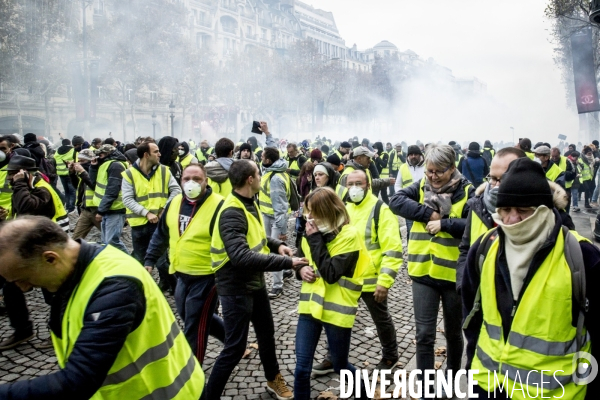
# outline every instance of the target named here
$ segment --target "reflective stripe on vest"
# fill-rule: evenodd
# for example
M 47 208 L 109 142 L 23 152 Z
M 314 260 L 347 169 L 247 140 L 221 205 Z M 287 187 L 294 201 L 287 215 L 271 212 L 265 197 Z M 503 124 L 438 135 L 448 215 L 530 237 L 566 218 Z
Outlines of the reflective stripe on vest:
M 586 163 L 580 160 L 578 161 L 582 169 L 581 175 L 580 182 L 584 182 L 592 179 L 592 174 L 590 168 L 590 166 Z
M 288 213 L 292 212 L 289 206 L 290 192 L 290 176 L 285 172 L 276 172 L 272 179 L 271 176 L 275 172 L 269 171 L 262 176 L 261 181 L 261 185 L 258 202 L 260 212 L 261 212 L 267 215 L 274 215 L 271 197 L 270 198 L 271 192 L 270 190 L 271 186 L 271 180 L 276 178 L 275 176 L 279 176 L 283 177 L 285 186 L 286 194 L 288 201 Z
M 328 284 L 318 273 L 318 268 L 313 260 L 309 245 L 305 238 L 302 239 L 302 249 L 309 263 L 317 275 L 316 279 L 313 283 L 303 282 L 302 284 L 298 309 L 299 314 L 309 314 L 317 320 L 344 328 L 349 328 L 353 326 L 358 308 L 358 301 L 362 292 L 363 276 L 371 264 L 371 260 L 357 229 L 350 225 L 344 225 L 338 235 L 325 245 L 331 258 L 337 255 L 355 251 L 359 251 L 359 257 L 352 277 L 341 277 L 336 283 Z
M 552 164 L 550 168 L 546 173 L 546 178 L 554 183 L 563 172 L 556 164 Z
M 111 246 L 106 246 L 87 267 L 78 285 L 71 295 L 64 313 L 60 338 L 52 333 L 52 340 L 58 363 L 61 369 L 65 368 L 84 324 L 84 316 L 88 303 L 99 286 L 107 279 L 115 276 L 128 277 L 140 283 L 143 289 L 146 303 L 146 314 L 140 325 L 128 335 L 102 385 L 91 398 L 97 400 L 122 400 L 125 393 L 127 398 L 143 399 L 196 399 L 200 397 L 204 384 L 204 375 L 166 300 L 151 277 L 136 260 Z
M 193 158 L 192 154 L 188 153 L 183 159 L 180 159 L 180 163 L 183 169 L 184 169 L 189 165 L 190 165 Z
M 108 160 L 101 165 L 98 171 L 93 198 L 93 202 L 88 204 L 91 206 L 99 207 L 103 198 L 105 194 L 108 183 L 108 170 L 113 162 L 120 162 L 123 166 L 126 171 L 127 169 L 127 164 L 122 161 L 112 160 Z M 109 210 L 121 210 L 125 207 L 122 201 L 122 194 L 119 190 L 119 196 L 113 202 Z
M 455 166 L 458 167 L 458 166 L 460 162 L 460 161 L 465 157 L 461 154 L 460 153 L 455 161 Z
M 90 208 L 95 207 L 94 202 L 94 197 L 95 191 L 88 187 L 80 177 L 79 179 L 79 184 L 78 182 L 77 192 L 79 192 L 79 189 L 81 185 L 85 185 L 84 194 L 84 201 L 82 205 L 82 206 L 86 208 Z
M 51 185 L 46 182 L 43 178 L 40 178 L 38 182 L 34 184 L 34 187 L 39 188 L 43 188 L 47 190 L 51 195 L 55 212 L 52 221 L 56 222 L 62 229 L 64 231 L 68 233 L 69 231 L 69 221 L 67 213 L 60 198 L 56 192 Z
M 246 217 L 248 225 L 248 229 L 246 237 L 250 250 L 256 252 L 269 255 L 270 251 L 266 243 L 268 243 L 261 212 L 258 212 L 258 219 L 248 212 L 242 202 L 231 193 L 226 199 L 216 220 L 210 250 L 213 272 L 221 268 L 229 261 L 229 257 L 227 253 L 223 242 L 220 233 L 219 225 L 221 216 L 224 211 L 229 208 L 237 208 L 242 210 Z M 259 209 L 255 202 L 256 209 Z
M 122 172 L 123 179 L 132 185 L 135 193 L 135 201 L 155 215 L 158 215 L 165 205 L 169 196 L 169 189 L 168 185 L 171 177 L 171 172 L 165 165 L 159 165 L 152 176 L 149 180 L 136 168 L 131 167 Z M 147 218 L 134 213 L 131 210 L 127 209 L 125 214 L 131 227 L 144 225 L 148 222 Z
M 409 235 L 408 252 L 408 270 L 409 276 L 419 277 L 426 276 L 445 281 L 456 282 L 456 266 L 459 254 L 458 246 L 462 240 L 453 237 L 448 233 L 439 231 L 436 235 L 430 235 L 426 229 L 426 223 L 414 221 L 412 228 Z M 471 185 L 465 185 L 464 192 L 464 197 L 452 206 L 450 213 L 449 218 L 462 218 L 462 213 L 468 198 L 469 189 Z M 422 178 L 420 186 L 420 196 L 419 203 L 424 204 L 424 186 L 426 178 Z
M 211 188 L 212 188 L 213 192 L 214 193 L 218 194 L 225 198 L 233 191 L 232 186 L 228 177 L 224 182 L 220 183 L 217 182 L 212 180 L 211 178 L 207 178 L 208 183 Z
M 365 198 L 360 204 L 348 203 L 346 207 L 350 217 L 351 225 L 356 227 L 364 242 L 372 262 L 363 276 L 363 292 L 374 292 L 378 284 L 387 288 L 392 286 L 403 261 L 402 245 L 397 217 L 390 212 L 388 205 L 382 204 L 379 213 L 378 233 L 375 229 L 375 210 L 378 200 L 369 189 Z M 386 247 L 382 250 L 379 233 L 383 231 L 381 239 Z
M 408 163 L 404 163 L 400 168 L 401 177 L 402 179 L 402 183 L 401 187 L 402 189 L 407 187 L 413 184 L 413 178 L 409 168 Z
M 75 154 L 75 150 L 71 149 L 70 151 L 66 153 L 61 155 L 56 152 L 53 156 L 56 162 L 56 171 L 59 176 L 65 176 L 69 174 L 68 169 L 64 161 L 74 161 Z
M 192 218 L 189 222 L 183 234 L 180 234 L 180 212 L 183 195 L 180 194 L 174 197 L 170 204 L 166 217 L 166 221 L 169 233 L 169 258 L 170 262 L 169 273 L 181 272 L 190 275 L 210 275 L 214 273 L 211 267 L 211 256 L 210 251 L 212 236 L 212 232 L 209 232 L 210 226 L 210 222 L 219 204 L 223 199 L 223 197 L 212 192 L 209 197 L 205 199 L 201 207 Z
M 0 169 L 0 207 L 1 207 L 8 211 L 9 215 L 10 215 L 12 200 L 12 195 L 13 191 L 11 187 L 7 178 L 8 173 L 7 170 L 7 166 L 5 166 Z
M 498 310 L 495 285 L 496 261 L 500 240 L 494 240 L 482 266 L 480 287 L 483 316 L 484 322 L 480 331 L 476 352 L 471 369 L 480 371 L 473 377 L 483 389 L 493 391 L 498 382 L 493 379 L 488 380 L 488 370 L 493 377 L 495 371 L 500 382 L 506 382 L 504 389 L 514 399 L 526 399 L 527 389 L 531 393 L 537 393 L 543 380 L 545 397 L 558 397 L 568 399 L 584 399 L 587 386 L 575 384 L 572 379 L 578 363 L 573 361 L 577 351 L 591 352 L 591 344 L 588 333 L 582 347 L 578 348 L 576 337 L 578 329 L 572 325 L 572 275 L 564 254 L 565 241 L 562 229 L 557 237 L 554 247 L 534 275 L 518 303 L 511 326 L 511 331 L 505 336 L 502 326 L 502 319 Z M 533 370 L 537 370 L 533 385 L 527 375 Z M 572 231 L 579 241 L 585 240 Z M 546 370 L 541 378 L 541 370 Z

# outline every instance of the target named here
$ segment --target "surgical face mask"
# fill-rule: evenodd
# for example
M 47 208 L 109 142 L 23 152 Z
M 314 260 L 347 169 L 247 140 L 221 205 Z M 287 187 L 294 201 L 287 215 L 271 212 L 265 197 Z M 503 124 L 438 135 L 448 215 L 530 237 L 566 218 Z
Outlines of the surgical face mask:
M 355 203 L 361 202 L 364 199 L 365 195 L 364 189 L 360 187 L 356 186 L 352 186 L 351 188 L 350 186 L 348 193 L 351 201 Z
M 192 180 L 191 180 L 184 183 L 183 188 L 185 194 L 188 198 L 193 199 L 197 198 L 202 192 L 202 185 Z
M 6 154 L 2 151 L 0 151 L 0 162 L 2 162 L 6 160 Z
M 178 152 L 179 156 L 183 156 L 185 153 L 185 151 L 180 149 Z

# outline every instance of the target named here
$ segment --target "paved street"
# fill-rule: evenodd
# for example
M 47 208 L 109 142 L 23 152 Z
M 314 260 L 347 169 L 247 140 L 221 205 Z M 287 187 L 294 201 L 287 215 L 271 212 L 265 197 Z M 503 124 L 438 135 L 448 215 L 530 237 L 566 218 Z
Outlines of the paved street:
M 27 379 L 47 374 L 57 369 L 56 359 L 52 349 L 38 350 L 35 346 L 49 336 L 46 324 L 49 308 L 44 302 L 40 290 L 34 290 L 26 295 L 30 312 L 38 333 L 37 338 L 12 350 L 6 351 L 0 354 L 0 384 Z M 285 283 L 285 294 L 271 303 L 275 320 L 277 352 L 282 373 L 289 385 L 293 385 L 293 373 L 295 365 L 294 345 L 296 332 L 298 295 L 301 283 L 293 279 Z M 411 285 L 404 268 L 390 292 L 389 304 L 396 328 L 400 355 L 399 363 L 403 369 L 415 355 L 415 337 L 412 302 Z M 264 389 L 265 381 L 257 350 L 250 345 L 256 342 L 252 328 L 248 342 L 249 356 L 241 361 L 226 387 L 224 399 L 269 399 L 274 398 Z M 380 359 L 380 348 L 375 327 L 365 305 L 361 304 L 354 329 L 350 356 L 350 360 L 356 367 L 372 369 Z M 322 391 L 330 391 L 337 395 L 339 387 L 336 373 L 312 379 L 313 399 Z M 595 216 L 581 212 L 572 216 L 580 233 L 591 238 L 591 220 Z M 211 338 L 203 367 L 208 376 L 221 348 L 220 343 Z M 3 315 L 0 319 L 0 340 L 6 339 L 12 332 L 7 317 Z M 326 354 L 325 348 L 321 345 L 317 349 L 316 361 L 320 362 Z M 438 328 L 438 345 L 444 344 L 442 331 Z M 166 296 L 170 303 L 175 311 L 173 297 Z M 98 238 L 97 231 L 93 231 L 89 239 Z M 438 356 L 437 361 L 443 361 L 443 357 Z M 130 239 L 126 238 L 126 244 L 130 245 Z

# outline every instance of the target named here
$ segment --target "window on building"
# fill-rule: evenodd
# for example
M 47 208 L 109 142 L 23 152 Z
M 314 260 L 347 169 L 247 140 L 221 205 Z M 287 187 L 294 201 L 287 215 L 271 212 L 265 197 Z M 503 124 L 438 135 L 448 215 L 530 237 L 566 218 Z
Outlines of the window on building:
M 103 15 L 104 13 L 104 0 L 95 0 L 94 3 L 94 14 L 99 15 Z
M 267 39 L 267 30 L 265 28 L 261 28 L 262 39 L 266 39 L 265 40 Z
M 247 26 L 247 34 L 248 38 L 250 36 L 252 36 L 252 28 L 251 26 Z

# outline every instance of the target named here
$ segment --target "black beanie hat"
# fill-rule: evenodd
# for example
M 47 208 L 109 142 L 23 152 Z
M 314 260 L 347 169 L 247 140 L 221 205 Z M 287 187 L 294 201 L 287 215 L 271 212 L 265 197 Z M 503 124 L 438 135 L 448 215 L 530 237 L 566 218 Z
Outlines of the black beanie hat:
M 421 155 L 423 154 L 420 148 L 416 145 L 412 145 L 408 147 L 407 152 L 407 156 L 412 154 L 416 154 Z
M 524 158 L 519 158 L 511 162 L 501 182 L 498 192 L 496 205 L 498 208 L 503 207 L 536 207 L 544 205 L 552 209 L 554 206 L 552 193 L 542 166 L 538 163 L 526 157 Z
M 61 143 L 63 144 L 61 145 L 67 146 L 71 145 L 71 141 L 70 140 L 65 138 L 66 139 L 63 139 Z
M 28 133 L 24 135 L 24 143 L 26 144 L 32 142 L 37 142 L 37 138 L 36 134 L 32 133 Z
M 339 157 L 335 154 L 331 154 L 333 155 L 328 156 L 326 161 L 335 166 L 339 167 L 341 163 L 341 161 Z
M 468 147 L 468 150 L 471 151 L 480 151 L 480 147 L 479 143 L 475 142 L 471 142 Z
M 72 144 L 73 146 L 82 145 L 84 142 L 84 138 L 80 136 L 74 136 L 72 140 Z
M 252 148 L 251 145 L 247 143 L 242 143 L 244 144 L 240 145 L 240 152 L 242 152 L 244 150 L 250 150 L 248 151 L 252 152 Z

